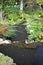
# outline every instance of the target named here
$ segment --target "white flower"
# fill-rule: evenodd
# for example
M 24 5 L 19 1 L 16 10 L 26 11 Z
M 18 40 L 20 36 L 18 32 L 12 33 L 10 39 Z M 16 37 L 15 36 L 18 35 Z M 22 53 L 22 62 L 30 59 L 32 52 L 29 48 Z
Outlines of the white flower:
M 35 30 L 30 30 L 30 34 L 31 33 Z

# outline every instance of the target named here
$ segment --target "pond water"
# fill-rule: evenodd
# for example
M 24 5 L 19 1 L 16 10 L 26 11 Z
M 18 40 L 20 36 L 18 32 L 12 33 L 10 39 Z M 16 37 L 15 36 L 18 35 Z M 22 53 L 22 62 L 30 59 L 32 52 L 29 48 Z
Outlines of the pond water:
M 4 54 L 9 56 L 12 57 L 17 64 L 18 65 L 43 65 L 43 45 L 39 44 L 41 45 L 39 45 L 35 48 L 31 49 L 33 48 L 26 48 L 14 47 L 14 45 L 1 45 L 0 48 L 0 52 L 4 53 Z
M 43 65 L 43 45 L 41 43 L 36 49 L 35 57 L 36 59 L 34 63 L 36 63 L 33 65 Z

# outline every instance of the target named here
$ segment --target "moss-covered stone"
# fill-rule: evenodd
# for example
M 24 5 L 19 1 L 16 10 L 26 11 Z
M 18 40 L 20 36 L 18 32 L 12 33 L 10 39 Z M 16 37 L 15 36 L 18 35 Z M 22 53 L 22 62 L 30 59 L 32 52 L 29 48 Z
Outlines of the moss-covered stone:
M 10 57 L 3 55 L 5 54 L 0 53 L 0 65 L 11 65 L 13 63 L 13 59 L 10 58 Z

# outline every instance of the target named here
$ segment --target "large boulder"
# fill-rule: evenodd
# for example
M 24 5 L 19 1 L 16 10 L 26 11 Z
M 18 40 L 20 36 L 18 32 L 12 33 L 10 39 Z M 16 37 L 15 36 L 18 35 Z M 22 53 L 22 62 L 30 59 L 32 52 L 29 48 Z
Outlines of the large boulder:
M 24 41 L 25 39 L 27 39 L 27 33 L 25 29 L 25 26 L 22 26 L 22 25 L 14 25 L 12 26 L 12 29 L 10 28 L 9 30 L 11 31 L 8 32 L 8 31 L 6 33 L 8 33 L 8 34 L 4 35 L 5 38 L 11 40 L 11 41 Z M 10 32 L 10 33 L 9 33 Z
M 0 65 L 16 65 L 16 63 L 13 63 L 13 59 L 7 56 L 6 56 L 0 52 Z

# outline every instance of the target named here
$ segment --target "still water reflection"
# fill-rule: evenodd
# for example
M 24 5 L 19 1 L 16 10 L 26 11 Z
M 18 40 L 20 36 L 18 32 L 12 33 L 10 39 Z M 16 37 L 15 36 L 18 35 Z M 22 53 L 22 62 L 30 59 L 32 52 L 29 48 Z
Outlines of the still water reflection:
M 34 64 L 35 65 L 43 65 L 43 45 L 41 44 L 36 48 L 35 59 L 36 57 Z
M 18 65 L 43 65 L 43 45 L 41 44 L 39 45 L 38 45 L 36 49 L 23 48 L 21 48 L 15 47 L 11 45 L 5 46 L 7 45 L 3 46 L 0 46 L 0 52 L 4 53 L 4 54 L 9 56 L 12 57 L 17 64 Z

